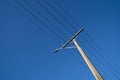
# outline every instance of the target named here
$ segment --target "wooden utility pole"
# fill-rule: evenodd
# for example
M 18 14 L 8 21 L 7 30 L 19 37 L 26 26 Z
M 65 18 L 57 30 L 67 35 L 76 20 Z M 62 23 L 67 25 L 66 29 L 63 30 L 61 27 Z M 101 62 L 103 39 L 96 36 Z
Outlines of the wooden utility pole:
M 96 80 L 103 80 L 102 76 L 100 74 L 96 69 L 87 56 L 79 45 L 75 39 L 73 39 L 73 41 L 76 47 L 80 53 L 80 54 L 83 58 L 91 71 L 94 76 Z
M 80 53 L 80 54 L 83 58 L 86 63 L 94 76 L 96 80 L 104 80 L 100 74 L 90 60 L 80 46 L 75 39 L 83 30 L 84 29 L 80 29 L 80 31 L 79 31 L 70 39 L 60 48 L 56 49 L 55 52 L 58 52 L 61 48 L 64 49 L 68 44 L 69 46 L 69 43 L 73 41 L 73 42 Z

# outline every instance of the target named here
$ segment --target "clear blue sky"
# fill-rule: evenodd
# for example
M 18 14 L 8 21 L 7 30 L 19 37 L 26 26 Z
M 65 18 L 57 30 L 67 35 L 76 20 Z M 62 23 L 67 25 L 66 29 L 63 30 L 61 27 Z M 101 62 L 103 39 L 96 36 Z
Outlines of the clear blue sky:
M 57 54 L 54 53 L 54 49 L 58 48 L 68 40 L 76 31 L 72 29 L 68 23 L 60 16 L 61 15 L 66 19 L 73 25 L 76 30 L 79 30 L 82 26 L 85 30 L 79 36 L 77 39 L 80 44 L 83 48 L 86 53 L 99 71 L 106 80 L 120 80 L 119 76 L 120 76 L 120 38 L 120 0 L 47 0 L 60 14 L 59 16 L 44 0 L 39 0 L 39 2 L 43 4 L 46 8 L 45 10 L 36 0 L 26 0 L 31 6 L 35 8 L 34 10 L 23 1 L 25 0 L 17 0 L 18 4 L 15 0 L 0 0 L 0 80 L 95 80 L 93 76 L 80 55 L 76 49 L 66 49 L 61 51 Z M 56 5 L 54 1 L 55 1 L 70 15 L 74 18 L 74 20 L 65 14 L 63 10 Z M 40 17 L 40 14 L 49 20 L 53 25 L 49 24 L 44 18 Z M 55 33 L 48 28 L 52 29 L 58 32 Z M 55 36 L 61 35 L 63 39 Z M 46 25 L 43 25 L 40 21 L 41 20 Z M 76 21 L 80 26 L 75 25 Z M 58 19 L 61 23 L 57 22 Z M 41 28 L 44 30 L 46 31 L 42 31 Z M 52 12 L 52 17 L 51 15 Z

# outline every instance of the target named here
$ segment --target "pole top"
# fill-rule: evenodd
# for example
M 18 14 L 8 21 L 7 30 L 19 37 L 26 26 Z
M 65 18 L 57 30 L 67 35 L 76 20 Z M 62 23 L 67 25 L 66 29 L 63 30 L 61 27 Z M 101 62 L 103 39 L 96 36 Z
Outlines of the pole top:
M 84 29 L 82 27 L 78 32 L 67 41 L 61 48 L 64 49 L 68 44 L 69 46 L 69 43 L 79 35 Z M 59 48 L 58 48 L 54 51 L 55 53 L 59 51 Z

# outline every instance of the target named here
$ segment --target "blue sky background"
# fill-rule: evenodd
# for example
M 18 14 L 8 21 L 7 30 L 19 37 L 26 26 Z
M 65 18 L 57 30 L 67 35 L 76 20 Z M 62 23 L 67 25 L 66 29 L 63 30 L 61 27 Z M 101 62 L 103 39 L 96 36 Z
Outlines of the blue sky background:
M 0 80 L 95 80 L 93 76 L 80 55 L 76 49 L 66 49 L 61 51 L 57 54 L 54 53 L 54 49 L 62 46 L 76 31 L 71 28 L 69 24 L 68 24 L 43 0 L 39 0 L 46 8 L 48 10 L 58 19 L 66 26 L 63 26 L 54 19 L 44 8 L 40 6 L 36 0 L 26 0 L 28 3 L 44 16 L 55 26 L 51 26 L 47 21 L 42 18 L 23 1 L 25 0 L 16 0 L 26 8 L 24 9 L 19 4 L 17 4 L 15 0 L 0 0 Z M 73 25 L 76 30 L 78 30 L 83 27 L 85 30 L 78 36 L 77 40 L 88 56 L 102 75 L 105 80 L 120 80 L 119 76 L 120 70 L 119 71 L 120 65 L 120 38 L 120 0 L 59 0 L 55 0 L 59 4 L 64 8 L 66 12 L 72 16 L 74 20 L 68 16 L 55 4 L 53 0 L 46 0 L 53 6 L 54 6 L 57 11 L 68 20 Z M 25 9 L 29 10 L 32 13 L 36 16 L 47 25 L 47 28 L 39 22 L 39 20 L 34 17 L 29 13 Z M 53 33 L 48 28 L 49 27 L 56 31 L 57 34 Z M 63 39 L 55 36 L 59 34 Z M 80 26 L 75 25 L 76 21 Z M 64 28 L 68 28 L 68 30 Z

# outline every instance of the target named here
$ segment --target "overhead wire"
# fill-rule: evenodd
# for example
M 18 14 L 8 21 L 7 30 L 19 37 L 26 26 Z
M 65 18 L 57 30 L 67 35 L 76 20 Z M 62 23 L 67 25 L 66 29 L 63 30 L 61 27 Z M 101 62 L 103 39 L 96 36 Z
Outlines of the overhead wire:
M 57 33 L 53 30 L 51 29 L 53 28 L 51 28 L 42 21 L 35 15 L 28 9 L 23 6 L 19 1 L 15 0 L 14 1 L 25 10 L 30 14 L 43 25 L 47 28 L 45 29 L 49 29 L 52 33 L 53 32 L 56 37 L 60 38 L 59 34 L 58 36 Z
M 62 28 L 64 28 L 71 34 L 73 34 L 73 32 L 70 32 L 72 31 L 68 29 L 70 28 L 66 27 L 67 26 L 63 23 L 50 12 L 39 0 L 34 0 L 42 7 L 54 18 L 60 25 L 65 26 Z
M 56 35 L 58 35 L 59 38 L 61 38 L 63 41 L 65 41 L 64 37 L 67 37 L 67 35 L 63 33 L 62 32 L 60 29 L 58 29 L 58 27 L 55 26 L 54 24 L 49 21 L 46 17 L 43 16 L 38 10 L 29 4 L 28 2 L 25 0 L 24 1 L 31 9 L 34 10 L 40 17 L 44 18 L 50 25 L 53 26 L 51 27 L 52 31 L 54 31 L 53 33 L 55 33 Z M 62 36 L 57 33 L 57 32 L 61 32 Z M 52 27 L 56 28 L 57 30 L 53 30 Z M 58 31 L 56 32 L 56 31 Z M 65 36 L 63 37 L 63 36 Z M 50 27 L 50 26 L 49 26 Z
M 57 6 L 64 12 L 66 16 L 68 16 L 69 19 L 75 24 L 77 25 L 75 26 L 79 26 L 79 25 L 71 15 L 69 14 L 68 13 L 56 0 L 53 0 L 51 1 L 55 1 L 54 2 L 56 5 Z M 76 30 L 77 30 L 77 29 L 76 28 Z
M 28 20 L 30 21 L 28 22 L 30 22 L 34 25 L 35 25 L 36 28 L 41 28 L 38 30 L 40 30 L 45 33 L 46 31 L 41 27 L 37 27 L 40 25 L 38 25 L 31 20 L 30 18 L 25 15 L 24 14 L 23 12 L 17 9 L 18 8 L 14 6 L 9 2 L 6 3 L 17 12 L 19 13 Z
M 45 30 L 36 23 L 30 18 L 27 16 L 20 10 L 16 7 L 11 4 L 13 3 L 7 2 L 7 4 L 17 12 L 23 16 L 25 18 L 31 23 L 34 25 L 35 25 L 35 27 L 44 33 L 48 32 Z M 46 36 L 51 37 L 57 41 L 58 42 L 60 43 L 58 44 L 62 43 L 50 34 L 49 36 L 46 34 L 45 33 Z M 60 38 L 60 40 L 61 40 L 61 39 Z
M 64 16 L 60 14 L 56 8 L 52 6 L 48 0 L 45 0 L 45 2 L 57 13 L 62 19 L 63 17 L 63 19 L 66 23 L 70 25 L 71 28 L 75 31 L 77 31 L 73 26 Z

